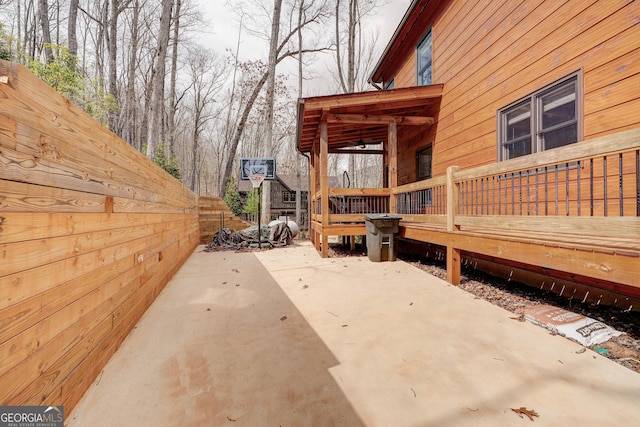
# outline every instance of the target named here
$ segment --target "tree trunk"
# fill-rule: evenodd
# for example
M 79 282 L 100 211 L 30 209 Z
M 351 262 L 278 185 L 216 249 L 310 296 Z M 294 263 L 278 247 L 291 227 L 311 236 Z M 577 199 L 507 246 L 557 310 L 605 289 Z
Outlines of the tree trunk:
M 77 18 L 78 6 L 79 0 L 70 0 L 69 10 L 69 14 L 68 21 L 69 19 L 68 28 L 68 43 L 69 51 L 71 55 L 76 56 L 78 47 L 77 42 L 77 36 L 76 32 L 77 28 Z
M 140 139 L 137 136 L 136 128 L 137 130 L 135 91 L 135 82 L 138 59 L 138 46 L 139 42 L 138 37 L 139 30 L 138 26 L 140 10 L 139 0 L 135 0 L 131 29 L 131 54 L 128 66 L 128 73 L 125 106 L 125 120 L 124 127 L 125 131 L 123 133 L 130 144 L 140 151 L 141 147 Z
M 271 33 L 269 56 L 269 64 L 267 85 L 266 104 L 267 109 L 266 118 L 265 157 L 275 157 L 273 151 L 274 96 L 275 86 L 275 76 L 279 39 L 280 17 L 282 5 L 282 0 L 274 0 L 274 4 Z M 264 223 L 269 224 L 271 217 L 271 190 L 270 181 L 264 181 L 262 195 L 263 202 L 262 207 L 262 218 Z
M 198 108 L 196 108 L 196 113 L 194 119 L 195 123 L 193 137 L 193 148 L 191 169 L 191 176 L 190 189 L 195 192 L 196 189 L 196 184 L 198 157 L 199 146 L 200 126 L 201 117 L 202 111 Z M 198 105 L 200 101 L 196 101 L 195 104 Z
M 149 116 L 147 144 L 146 156 L 151 159 L 155 159 L 157 146 L 161 139 L 162 121 L 162 115 L 164 100 L 164 86 L 166 54 L 169 38 L 173 0 L 162 0 L 162 11 L 158 41 L 152 76 L 152 80 L 151 97 L 148 110 Z
M 236 151 L 244 129 L 246 123 L 254 103 L 268 78 L 268 72 L 265 72 L 260 80 L 256 85 L 246 104 L 232 140 L 228 156 L 225 167 L 225 170 L 222 181 L 220 184 L 220 191 L 221 197 L 224 197 L 226 190 L 226 183 L 231 174 Z
M 176 7 L 174 17 L 173 39 L 172 46 L 172 57 L 170 81 L 168 129 L 169 146 L 168 155 L 174 155 L 175 133 L 175 113 L 177 108 L 176 101 L 176 88 L 177 72 L 178 52 L 180 21 L 180 13 L 182 0 L 176 0 Z
M 44 44 L 43 48 L 45 53 L 47 63 L 51 63 L 54 59 L 51 47 L 52 42 L 50 30 L 48 10 L 48 4 L 47 0 L 39 0 L 39 16 L 41 27 L 42 35 L 42 39 Z
M 117 92 L 117 35 L 119 11 L 119 0 L 111 0 L 111 7 L 109 23 L 109 30 L 105 32 L 107 36 L 109 59 L 108 58 L 109 89 L 109 93 L 115 101 L 118 99 Z M 118 115 L 118 111 L 114 111 L 110 114 L 109 123 L 109 127 L 112 132 L 117 133 L 118 125 L 117 121 Z

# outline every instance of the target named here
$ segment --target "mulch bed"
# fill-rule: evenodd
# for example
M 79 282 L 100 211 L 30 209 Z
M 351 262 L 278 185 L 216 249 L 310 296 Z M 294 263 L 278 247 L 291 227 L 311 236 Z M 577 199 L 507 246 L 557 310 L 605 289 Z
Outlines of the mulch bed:
M 640 311 L 624 311 L 615 307 L 584 303 L 566 298 L 560 297 L 555 294 L 522 284 L 508 281 L 493 277 L 467 267 L 463 267 L 460 288 L 476 296 L 513 313 L 518 317 L 523 315 L 524 309 L 535 305 L 548 304 L 587 316 L 600 321 L 624 333 L 623 335 L 611 339 L 605 343 L 591 346 L 591 350 L 595 351 L 634 371 L 640 373 Z M 437 261 L 424 258 L 399 256 L 399 258 L 428 273 L 446 280 L 446 266 L 443 261 Z M 329 246 L 329 257 L 366 256 L 366 250 L 359 246 L 353 252 L 347 247 L 338 244 Z

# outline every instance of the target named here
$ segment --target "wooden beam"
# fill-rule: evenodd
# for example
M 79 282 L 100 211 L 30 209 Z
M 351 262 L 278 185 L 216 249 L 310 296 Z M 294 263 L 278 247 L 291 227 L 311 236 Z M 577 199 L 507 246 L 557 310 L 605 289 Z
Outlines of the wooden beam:
M 322 210 L 321 223 L 325 226 L 329 224 L 329 199 L 328 176 L 328 124 L 324 119 L 320 124 L 320 175 L 321 197 L 321 206 Z M 322 258 L 328 258 L 328 237 L 323 230 L 322 235 Z
M 378 104 L 382 102 L 393 102 L 412 101 L 419 99 L 425 102 L 429 99 L 434 98 L 441 98 L 444 84 L 434 84 L 434 85 L 395 89 L 392 91 L 373 91 L 350 94 L 345 94 L 305 98 L 305 110 L 310 110 L 334 107 L 349 107 Z
M 405 226 L 400 228 L 400 237 L 427 242 L 443 246 L 449 246 L 489 256 L 493 256 L 518 262 L 585 276 L 631 286 L 638 287 L 637 275 L 638 257 L 619 254 L 609 250 L 599 251 L 595 246 L 578 248 L 572 245 L 562 246 L 555 246 L 555 242 L 539 243 L 533 243 L 525 239 L 519 240 L 511 238 L 460 232 L 450 232 L 424 227 L 415 227 Z
M 309 213 L 310 217 L 310 226 L 311 230 L 310 237 L 312 243 L 316 243 L 316 238 L 314 226 L 313 221 L 317 212 L 317 200 L 315 195 L 317 190 L 317 177 L 316 173 L 317 162 L 316 145 L 314 144 L 311 151 L 310 156 L 310 184 L 309 195 L 308 195 L 310 207 Z
M 357 124 L 378 124 L 385 125 L 393 121 L 400 124 L 405 125 L 419 126 L 424 125 L 432 125 L 435 121 L 434 117 L 412 116 L 373 115 L 357 114 L 341 114 L 333 113 L 327 115 L 327 121 L 330 123 Z
M 397 187 L 398 181 L 398 164 L 397 129 L 397 125 L 395 121 L 390 121 L 388 127 L 388 183 L 390 188 L 394 188 Z M 395 196 L 391 196 L 389 206 L 391 213 L 397 213 L 397 202 Z
M 337 154 L 357 154 L 362 155 L 367 154 L 384 155 L 386 151 L 382 150 L 377 150 L 357 149 L 340 149 L 336 150 L 331 150 L 330 153 Z

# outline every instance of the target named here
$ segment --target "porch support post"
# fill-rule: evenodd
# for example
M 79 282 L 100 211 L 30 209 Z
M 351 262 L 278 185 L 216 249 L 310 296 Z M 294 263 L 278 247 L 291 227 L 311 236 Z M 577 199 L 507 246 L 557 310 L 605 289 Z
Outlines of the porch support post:
M 389 168 L 388 177 L 389 188 L 393 190 L 398 186 L 398 159 L 397 152 L 398 154 L 397 143 L 397 125 L 395 120 L 390 120 L 388 128 L 388 164 Z M 390 194 L 389 209 L 391 213 L 397 213 L 397 204 L 396 197 L 392 194 Z
M 322 258 L 328 258 L 328 236 L 324 230 L 329 224 L 329 210 L 328 173 L 328 125 L 326 120 L 322 120 L 320 124 L 320 176 L 321 198 L 321 204 L 322 210 L 321 214 L 323 231 L 322 232 L 321 254 Z
M 459 188 L 455 185 L 454 178 L 455 173 L 460 169 L 456 166 L 452 166 L 447 168 L 446 174 L 447 178 L 447 232 L 452 233 L 458 229 L 455 224 L 455 219 L 458 214 Z M 460 284 L 461 268 L 461 249 L 448 245 L 446 254 L 447 272 L 447 281 L 456 286 Z
M 457 248 L 451 246 L 447 246 L 446 260 L 447 266 L 447 281 L 453 285 L 457 286 L 460 284 L 461 268 L 461 250 Z
M 315 215 L 317 211 L 317 202 L 315 198 L 316 191 L 316 147 L 315 142 L 311 149 L 310 156 L 310 182 L 308 198 L 309 208 L 308 212 L 309 218 L 310 230 L 310 236 L 311 242 L 315 244 L 316 240 L 315 231 L 315 227 L 314 223 L 315 219 Z

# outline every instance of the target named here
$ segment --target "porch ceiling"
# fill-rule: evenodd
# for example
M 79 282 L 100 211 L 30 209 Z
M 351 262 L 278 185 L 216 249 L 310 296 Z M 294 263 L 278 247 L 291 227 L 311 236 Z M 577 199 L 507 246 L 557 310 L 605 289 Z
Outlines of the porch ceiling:
M 298 101 L 297 146 L 301 152 L 310 152 L 315 142 L 319 142 L 319 128 L 323 115 L 328 123 L 328 137 L 329 151 L 334 152 L 340 149 L 358 146 L 362 139 L 367 144 L 377 144 L 388 139 L 388 122 L 394 118 L 398 125 L 431 125 L 436 118 L 444 85 L 433 85 L 387 90 L 304 98 Z

